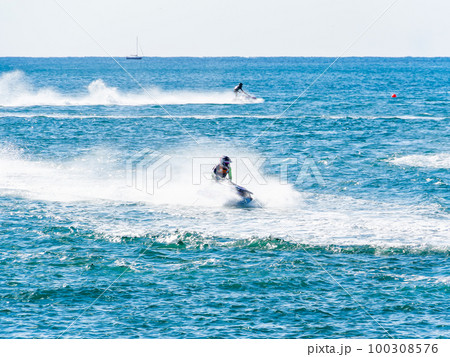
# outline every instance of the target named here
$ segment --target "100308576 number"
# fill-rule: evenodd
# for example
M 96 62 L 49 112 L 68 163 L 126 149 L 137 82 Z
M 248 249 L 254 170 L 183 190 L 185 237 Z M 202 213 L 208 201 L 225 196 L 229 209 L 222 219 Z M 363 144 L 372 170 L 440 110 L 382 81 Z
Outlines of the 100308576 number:
M 382 344 L 369 344 L 369 353 L 378 354 L 382 353 L 387 354 L 393 354 L 400 353 L 400 354 L 409 353 L 407 354 L 415 353 L 419 354 L 424 353 L 430 353 L 434 354 L 438 353 L 438 345 L 436 344 L 411 343 L 407 344 L 384 343 Z

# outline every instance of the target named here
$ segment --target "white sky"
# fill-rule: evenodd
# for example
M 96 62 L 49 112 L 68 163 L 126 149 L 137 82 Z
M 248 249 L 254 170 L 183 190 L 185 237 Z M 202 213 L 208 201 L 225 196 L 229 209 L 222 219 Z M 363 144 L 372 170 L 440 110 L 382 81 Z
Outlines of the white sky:
M 124 56 L 135 52 L 135 36 L 139 35 L 141 48 L 146 56 L 339 56 L 394 0 L 178 0 L 57 0 L 101 46 L 114 56 Z M 104 50 L 89 37 L 58 5 L 55 0 L 0 0 L 0 56 L 107 56 Z M 344 55 L 349 56 L 450 56 L 450 0 L 400 0 Z

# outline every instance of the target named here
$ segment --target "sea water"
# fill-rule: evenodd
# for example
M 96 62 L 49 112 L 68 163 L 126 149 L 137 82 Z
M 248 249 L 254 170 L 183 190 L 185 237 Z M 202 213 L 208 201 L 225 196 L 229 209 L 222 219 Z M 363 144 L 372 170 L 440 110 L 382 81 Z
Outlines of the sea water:
M 105 58 L 0 58 L 0 337 L 5 338 L 383 338 L 449 338 L 450 284 L 450 129 L 449 102 L 450 60 L 446 58 L 342 58 L 323 74 L 334 58 L 145 58 L 139 61 Z M 209 171 L 223 154 L 232 157 L 233 180 L 255 193 L 253 206 L 234 205 L 235 193 L 210 181 Z M 233 94 L 233 87 L 241 81 L 252 97 Z M 159 176 L 150 176 L 149 169 L 157 171 Z

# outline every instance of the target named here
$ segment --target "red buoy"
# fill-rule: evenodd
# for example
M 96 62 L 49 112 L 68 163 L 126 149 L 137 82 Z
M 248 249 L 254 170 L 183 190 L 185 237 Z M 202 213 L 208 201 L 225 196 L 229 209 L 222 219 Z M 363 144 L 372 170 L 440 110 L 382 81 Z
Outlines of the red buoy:
M 392 96 L 390 97 L 395 98 L 398 96 L 395 94 L 396 93 L 392 94 Z

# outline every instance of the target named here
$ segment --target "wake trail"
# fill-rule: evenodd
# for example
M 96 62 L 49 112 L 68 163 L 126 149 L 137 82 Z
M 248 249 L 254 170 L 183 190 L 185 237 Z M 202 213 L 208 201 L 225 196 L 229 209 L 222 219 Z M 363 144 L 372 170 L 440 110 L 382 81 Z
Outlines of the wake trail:
M 63 93 L 59 90 L 51 87 L 36 88 L 22 71 L 11 71 L 0 76 L 0 106 L 7 107 L 52 106 L 93 106 L 100 105 L 109 106 L 113 105 L 124 106 L 167 105 L 210 104 L 255 104 L 265 102 L 262 98 L 254 98 L 243 96 L 237 96 L 231 91 L 212 91 L 164 90 L 156 88 L 150 88 L 146 90 L 150 95 L 142 91 L 124 91 L 112 86 L 107 85 L 102 79 L 93 80 L 82 93 L 74 94 Z

